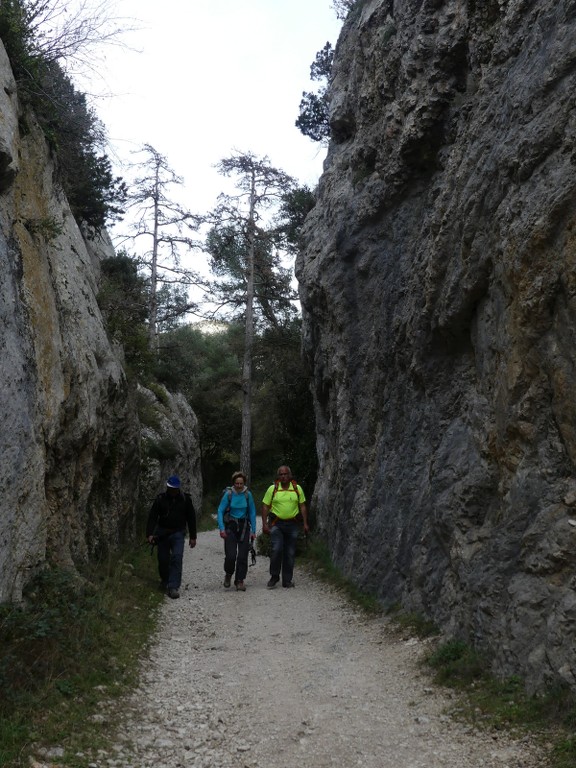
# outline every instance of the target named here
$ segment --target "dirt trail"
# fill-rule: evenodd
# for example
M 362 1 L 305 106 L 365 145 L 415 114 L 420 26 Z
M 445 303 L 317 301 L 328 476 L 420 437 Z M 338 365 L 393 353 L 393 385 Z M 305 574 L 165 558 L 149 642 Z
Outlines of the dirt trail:
M 309 577 L 297 563 L 294 589 L 266 590 L 269 559 L 262 557 L 249 569 L 246 593 L 223 589 L 223 547 L 216 531 L 200 535 L 196 550 L 186 552 L 181 599 L 164 601 L 161 626 L 143 670 L 141 685 L 128 702 L 118 742 L 89 763 L 94 768 L 176 768 L 182 766 L 197 768 L 410 768 L 542 768 L 543 760 L 530 743 L 482 733 L 452 721 L 445 713 L 451 702 L 448 695 L 432 686 L 416 664 L 425 646 L 415 639 L 403 639 L 387 627 L 386 619 L 365 619 L 330 588 Z

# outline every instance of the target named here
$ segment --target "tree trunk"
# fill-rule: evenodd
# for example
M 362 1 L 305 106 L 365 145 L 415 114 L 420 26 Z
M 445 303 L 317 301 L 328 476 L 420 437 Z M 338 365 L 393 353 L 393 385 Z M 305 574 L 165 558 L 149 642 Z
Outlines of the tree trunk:
M 159 213 L 159 166 L 157 160 L 156 171 L 154 197 L 153 243 L 152 247 L 150 287 L 149 322 L 149 343 L 151 351 L 157 351 L 158 344 L 157 325 L 158 303 L 157 291 L 158 275 L 157 263 L 158 261 L 158 235 Z
M 242 391 L 243 395 L 242 408 L 242 421 L 240 459 L 241 470 L 246 474 L 248 482 L 250 482 L 251 466 L 251 431 L 252 381 L 252 364 L 254 333 L 253 307 L 254 299 L 255 253 L 255 205 L 256 199 L 255 176 L 253 172 L 247 237 L 248 241 L 247 256 L 247 278 L 245 328 L 245 344 L 242 377 Z

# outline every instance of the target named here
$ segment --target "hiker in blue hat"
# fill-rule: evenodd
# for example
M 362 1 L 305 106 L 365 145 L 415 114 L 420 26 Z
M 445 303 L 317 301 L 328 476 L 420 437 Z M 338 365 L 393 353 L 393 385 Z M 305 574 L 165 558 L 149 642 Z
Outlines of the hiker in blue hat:
M 190 494 L 182 492 L 180 478 L 175 475 L 168 478 L 165 491 L 157 496 L 148 515 L 146 535 L 149 544 L 157 546 L 158 565 L 162 588 L 171 599 L 179 598 L 182 576 L 182 567 L 186 527 L 188 531 L 190 548 L 195 548 L 197 539 L 196 517 Z

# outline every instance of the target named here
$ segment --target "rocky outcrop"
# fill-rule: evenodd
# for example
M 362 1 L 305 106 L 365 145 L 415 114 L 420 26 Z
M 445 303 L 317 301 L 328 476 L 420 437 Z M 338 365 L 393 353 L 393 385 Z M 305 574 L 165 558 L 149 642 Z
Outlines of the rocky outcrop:
M 0 375 L 2 383 L 0 427 L 0 602 L 20 599 L 26 582 L 47 562 L 77 569 L 135 536 L 141 468 L 141 438 L 136 397 L 127 384 L 120 355 L 108 340 L 96 298 L 100 259 L 114 254 L 106 236 L 90 240 L 83 236 L 55 179 L 55 170 L 43 135 L 31 114 L 21 112 L 9 63 L 0 43 Z M 187 413 L 188 429 L 195 429 L 194 416 Z M 189 472 L 198 472 L 196 453 Z
M 452 0 L 359 0 L 346 22 L 337 47 L 331 89 L 331 141 L 315 207 L 306 224 L 305 249 L 297 264 L 304 315 L 305 351 L 314 372 L 320 469 L 314 500 L 318 520 L 338 565 L 360 585 L 375 592 L 386 606 L 401 603 L 434 619 L 447 635 L 464 638 L 490 654 L 497 674 L 523 674 L 533 689 L 560 678 L 576 689 L 576 649 L 572 640 L 576 623 L 576 406 L 574 378 L 576 367 L 576 121 L 576 4 L 570 0 L 491 0 L 481 3 Z
M 159 492 L 164 491 L 167 478 L 174 474 L 180 477 L 183 490 L 190 493 L 197 516 L 201 511 L 202 499 L 202 491 L 198 421 L 187 400 L 181 393 L 171 393 L 160 385 L 156 385 L 153 390 L 139 386 L 137 394 L 139 411 L 142 427 L 142 455 L 140 495 L 144 503 L 149 505 Z

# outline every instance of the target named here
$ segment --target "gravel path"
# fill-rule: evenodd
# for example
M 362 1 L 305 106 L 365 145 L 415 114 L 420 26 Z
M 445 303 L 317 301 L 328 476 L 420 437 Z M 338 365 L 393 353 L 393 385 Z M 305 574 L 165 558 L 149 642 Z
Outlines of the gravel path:
M 200 534 L 197 549 L 185 553 L 182 598 L 163 603 L 160 628 L 143 671 L 140 687 L 129 700 L 117 743 L 91 763 L 92 768 L 180 768 L 355 768 L 542 768 L 544 760 L 529 743 L 483 733 L 452 721 L 444 712 L 451 702 L 448 694 L 432 686 L 416 664 L 425 644 L 413 639 L 403 639 L 387 628 L 386 619 L 365 619 L 336 592 L 305 574 L 297 563 L 295 574 L 296 589 L 267 590 L 268 558 L 261 557 L 249 570 L 246 593 L 223 589 L 223 547 L 216 531 Z

